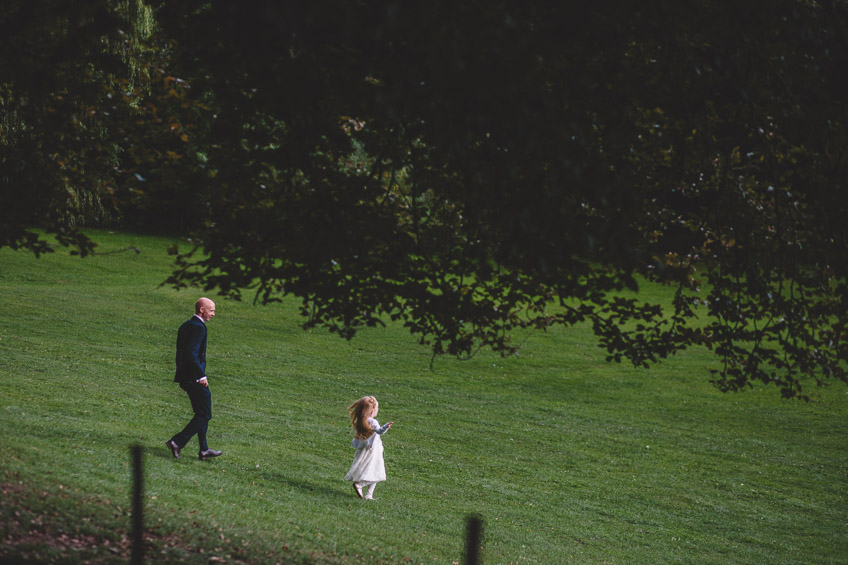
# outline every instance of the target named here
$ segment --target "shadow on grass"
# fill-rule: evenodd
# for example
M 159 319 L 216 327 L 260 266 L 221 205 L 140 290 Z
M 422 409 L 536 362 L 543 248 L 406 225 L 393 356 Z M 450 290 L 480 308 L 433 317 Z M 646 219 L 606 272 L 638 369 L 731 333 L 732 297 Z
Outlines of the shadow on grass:
M 315 494 L 331 500 L 349 501 L 349 499 L 358 500 L 354 492 L 349 483 L 340 479 L 338 487 L 330 486 L 304 480 L 301 478 L 295 479 L 280 473 L 262 473 L 266 479 L 280 485 L 297 490 Z

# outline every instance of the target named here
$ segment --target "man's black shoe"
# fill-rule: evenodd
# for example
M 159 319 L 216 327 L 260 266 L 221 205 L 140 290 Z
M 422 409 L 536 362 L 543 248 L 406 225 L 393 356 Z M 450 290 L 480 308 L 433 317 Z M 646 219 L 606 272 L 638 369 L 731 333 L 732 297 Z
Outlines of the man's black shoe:
M 222 451 L 213 450 L 209 449 L 199 452 L 199 460 L 205 460 L 220 456 L 222 453 Z
M 175 458 L 180 459 L 180 452 L 181 448 L 172 440 L 167 440 L 166 445 L 170 450 Z

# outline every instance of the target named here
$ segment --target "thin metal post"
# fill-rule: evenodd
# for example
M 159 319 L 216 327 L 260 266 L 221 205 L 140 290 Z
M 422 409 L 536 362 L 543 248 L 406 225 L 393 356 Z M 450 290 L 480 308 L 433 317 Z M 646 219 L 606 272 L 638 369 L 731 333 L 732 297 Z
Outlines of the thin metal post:
M 476 515 L 472 515 L 467 518 L 466 541 L 465 565 L 479 565 L 480 552 L 482 537 L 482 519 Z
M 144 479 L 143 474 L 143 450 L 142 445 L 135 445 L 131 446 L 133 466 L 133 477 L 131 537 L 131 565 L 141 565 L 144 560 L 143 533 Z

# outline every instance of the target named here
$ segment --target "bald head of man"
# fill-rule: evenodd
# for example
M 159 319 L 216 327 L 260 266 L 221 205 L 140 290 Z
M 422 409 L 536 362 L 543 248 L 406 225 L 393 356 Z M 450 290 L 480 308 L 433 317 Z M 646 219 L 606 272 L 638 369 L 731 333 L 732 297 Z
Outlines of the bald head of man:
M 202 297 L 195 302 L 195 314 L 202 318 L 204 322 L 208 322 L 211 318 L 215 316 L 215 303 L 208 298 Z

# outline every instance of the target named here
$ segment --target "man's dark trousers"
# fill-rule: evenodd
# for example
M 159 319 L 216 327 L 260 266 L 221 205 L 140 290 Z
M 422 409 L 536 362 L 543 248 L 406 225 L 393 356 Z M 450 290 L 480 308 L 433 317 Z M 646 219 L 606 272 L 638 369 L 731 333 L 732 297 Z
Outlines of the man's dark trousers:
M 197 382 L 193 383 L 180 383 L 180 387 L 188 394 L 194 414 L 193 418 L 189 422 L 183 430 L 171 438 L 182 449 L 196 433 L 197 434 L 200 446 L 200 451 L 206 451 L 208 448 L 206 434 L 207 436 L 208 423 L 212 416 L 211 395 L 210 389 Z

